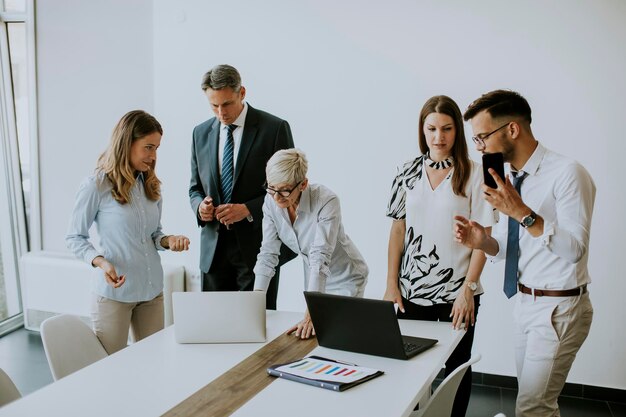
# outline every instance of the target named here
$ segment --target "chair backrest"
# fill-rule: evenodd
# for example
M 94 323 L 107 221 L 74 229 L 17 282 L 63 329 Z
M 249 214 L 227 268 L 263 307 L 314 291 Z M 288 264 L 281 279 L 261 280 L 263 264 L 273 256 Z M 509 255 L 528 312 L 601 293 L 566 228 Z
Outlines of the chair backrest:
M 21 394 L 9 376 L 0 367 L 0 407 L 13 401 L 17 399 L 21 398 Z
M 77 316 L 63 314 L 46 319 L 41 325 L 41 335 L 44 348 L 53 378 L 57 380 L 70 374 L 107 356 L 107 353 L 92 329 Z
M 468 368 L 473 364 L 479 361 L 482 355 L 477 354 L 467 362 L 461 365 L 445 378 L 438 387 L 423 408 L 411 414 L 411 417 L 447 417 L 451 416 L 454 400 L 460 383 Z

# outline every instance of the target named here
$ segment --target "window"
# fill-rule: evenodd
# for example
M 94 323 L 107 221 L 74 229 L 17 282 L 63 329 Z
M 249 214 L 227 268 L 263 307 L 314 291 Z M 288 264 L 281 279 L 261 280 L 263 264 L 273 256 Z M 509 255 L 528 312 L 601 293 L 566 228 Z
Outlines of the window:
M 38 202 L 32 205 L 32 198 L 38 196 L 37 172 L 36 156 L 33 152 L 35 140 L 34 95 L 34 49 L 33 0 L 0 0 L 0 335 L 22 324 L 22 310 L 19 286 L 19 259 L 30 247 L 29 234 L 37 249 L 40 244 L 38 218 Z

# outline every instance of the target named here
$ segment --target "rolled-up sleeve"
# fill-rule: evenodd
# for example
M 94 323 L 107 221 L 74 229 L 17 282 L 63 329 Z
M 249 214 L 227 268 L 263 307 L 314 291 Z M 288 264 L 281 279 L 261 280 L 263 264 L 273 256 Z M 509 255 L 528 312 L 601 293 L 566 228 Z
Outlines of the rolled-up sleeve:
M 100 201 L 100 196 L 97 185 L 97 181 L 95 177 L 90 177 L 82 182 L 77 193 L 73 210 L 65 241 L 68 248 L 80 259 L 91 265 L 93 260 L 98 256 L 104 256 L 89 242 L 89 230 L 93 223 L 98 212 Z
M 332 196 L 321 208 L 318 215 L 314 239 L 309 251 L 309 278 L 308 291 L 315 291 L 324 292 L 327 280 L 330 275 L 330 264 L 337 240 L 337 236 L 340 229 L 341 223 L 340 205 L 337 196 Z
M 278 264 L 281 244 L 276 223 L 276 217 L 277 213 L 273 210 L 273 203 L 267 196 L 262 208 L 263 214 L 262 226 L 263 232 L 263 238 L 261 248 L 253 271 L 255 275 L 254 290 L 260 290 L 267 291 L 271 280 L 275 273 L 275 269 Z

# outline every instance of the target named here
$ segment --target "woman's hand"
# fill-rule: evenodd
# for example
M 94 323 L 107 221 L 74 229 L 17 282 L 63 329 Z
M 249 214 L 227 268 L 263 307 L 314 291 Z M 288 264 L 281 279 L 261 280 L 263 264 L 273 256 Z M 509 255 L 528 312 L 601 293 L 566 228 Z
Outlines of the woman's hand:
M 125 275 L 118 276 L 114 266 L 107 260 L 103 256 L 98 256 L 91 262 L 94 266 L 98 267 L 104 271 L 104 276 L 107 283 L 114 288 L 118 288 L 122 286 L 125 282 Z
M 403 313 L 405 312 L 402 300 L 400 289 L 396 286 L 391 286 L 393 287 L 388 286 L 385 292 L 383 299 L 389 301 L 391 301 L 398 305 L 399 310 Z
M 474 309 L 474 302 L 473 293 L 468 287 L 459 292 L 459 294 L 453 304 L 451 315 L 452 319 L 453 328 L 457 330 L 463 329 L 467 329 L 469 325 L 474 326 L 475 322 Z
M 181 251 L 185 251 L 189 249 L 190 241 L 186 236 L 180 235 L 171 235 L 167 237 L 168 246 L 171 251 L 177 252 Z
M 303 339 L 307 339 L 312 336 L 315 336 L 315 333 L 308 309 L 305 311 L 305 315 L 302 321 L 301 321 L 296 325 L 289 329 L 285 334 L 292 334 L 295 330 L 295 336 Z

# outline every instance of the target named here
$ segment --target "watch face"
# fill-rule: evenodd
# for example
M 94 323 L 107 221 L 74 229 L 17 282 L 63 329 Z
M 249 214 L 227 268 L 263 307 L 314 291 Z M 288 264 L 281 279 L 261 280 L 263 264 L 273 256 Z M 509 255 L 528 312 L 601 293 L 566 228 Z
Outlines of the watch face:
M 467 284 L 469 288 L 473 291 L 476 291 L 477 288 L 477 284 L 474 282 L 470 282 Z
M 521 224 L 525 227 L 529 227 L 533 225 L 535 221 L 536 217 L 534 212 L 531 213 L 523 218 Z

